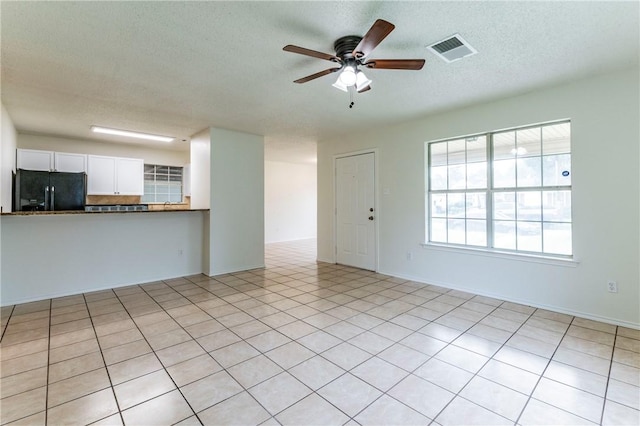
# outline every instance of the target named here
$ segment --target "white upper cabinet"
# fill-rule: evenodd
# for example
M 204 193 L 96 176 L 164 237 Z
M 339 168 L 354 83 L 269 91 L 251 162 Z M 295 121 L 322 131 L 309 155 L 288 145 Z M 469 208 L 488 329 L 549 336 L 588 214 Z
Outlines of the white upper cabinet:
M 86 168 L 87 156 L 83 154 L 55 152 L 51 151 L 24 149 L 17 149 L 17 168 L 20 169 L 42 171 L 73 172 L 86 172 Z
M 116 158 L 116 190 L 119 195 L 144 195 L 144 161 L 141 159 Z
M 18 149 L 17 152 L 16 165 L 17 169 L 41 171 L 52 171 L 54 167 L 54 153 L 50 151 L 46 151 L 25 149 Z
M 144 161 L 141 159 L 137 159 L 113 157 L 88 155 L 88 160 L 87 191 L 88 195 L 143 195 L 144 191 Z
M 87 189 L 87 195 L 112 195 L 116 194 L 115 183 L 116 157 L 109 157 L 89 155 L 88 160 Z
M 54 152 L 54 171 L 61 172 L 68 172 L 79 173 L 87 171 L 87 155 L 82 154 L 70 153 Z

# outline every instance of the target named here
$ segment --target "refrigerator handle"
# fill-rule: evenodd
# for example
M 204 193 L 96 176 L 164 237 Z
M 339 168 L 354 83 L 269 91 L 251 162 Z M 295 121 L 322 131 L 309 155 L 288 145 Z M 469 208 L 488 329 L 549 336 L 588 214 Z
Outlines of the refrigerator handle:
M 47 186 L 45 187 L 44 210 L 48 210 L 49 206 L 49 186 Z
M 55 210 L 55 186 L 51 186 L 51 204 L 50 202 L 51 209 L 49 210 Z

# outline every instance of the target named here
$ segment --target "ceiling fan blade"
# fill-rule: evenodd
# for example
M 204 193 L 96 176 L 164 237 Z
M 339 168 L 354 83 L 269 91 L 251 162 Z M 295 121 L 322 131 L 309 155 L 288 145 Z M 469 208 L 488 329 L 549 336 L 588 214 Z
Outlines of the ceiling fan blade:
M 424 59 L 403 59 L 399 60 L 391 59 L 375 59 L 363 64 L 363 65 L 369 68 L 376 69 L 387 69 L 410 70 L 419 70 L 423 68 L 425 61 Z
M 361 90 L 358 91 L 358 93 L 363 93 L 368 91 L 371 90 L 371 85 L 369 85 L 367 86 Z
M 336 68 L 332 68 L 324 70 L 319 72 L 299 79 L 294 81 L 294 83 L 300 83 L 298 84 L 304 83 L 329 74 L 339 71 L 342 68 L 340 67 Z
M 288 45 L 283 48 L 284 51 L 300 54 L 330 61 L 335 62 L 341 62 L 340 58 L 339 58 L 334 55 L 332 55 L 321 52 L 292 45 Z
M 373 50 L 395 27 L 394 25 L 384 20 L 378 19 L 372 26 L 353 51 L 354 55 L 357 59 L 368 56 Z

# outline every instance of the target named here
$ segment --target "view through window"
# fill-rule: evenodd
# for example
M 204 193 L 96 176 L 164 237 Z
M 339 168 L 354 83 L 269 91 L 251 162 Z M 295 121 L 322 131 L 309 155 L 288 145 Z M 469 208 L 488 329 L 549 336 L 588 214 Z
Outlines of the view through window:
M 570 122 L 566 121 L 493 132 L 467 137 L 427 143 L 428 183 L 427 229 L 429 242 L 478 247 L 510 251 L 568 256 L 572 255 L 571 174 L 571 135 Z
M 152 203 L 160 203 L 169 202 L 173 203 L 182 202 L 182 183 L 183 167 L 144 164 L 144 195 L 141 202 Z

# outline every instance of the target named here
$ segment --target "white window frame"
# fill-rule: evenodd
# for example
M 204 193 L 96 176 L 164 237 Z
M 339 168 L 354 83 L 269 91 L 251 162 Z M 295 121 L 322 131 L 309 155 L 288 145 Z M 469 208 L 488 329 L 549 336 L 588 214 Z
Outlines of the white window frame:
M 572 181 L 567 185 L 545 186 L 541 178 L 540 184 L 536 186 L 518 186 L 517 174 L 514 187 L 494 187 L 494 135 L 514 131 L 521 131 L 566 123 L 572 125 L 569 119 L 535 124 L 451 138 L 429 141 L 425 143 L 425 184 L 425 233 L 426 243 L 422 246 L 448 251 L 455 251 L 460 250 L 477 254 L 498 254 L 502 257 L 515 258 L 527 257 L 535 259 L 544 259 L 575 262 L 573 248 L 573 208 L 571 212 L 571 217 L 568 222 L 561 222 L 570 226 L 571 241 L 571 254 L 559 254 L 545 251 L 543 228 L 545 224 L 556 223 L 541 216 L 539 220 L 520 220 L 516 217 L 512 221 L 517 228 L 518 222 L 539 224 L 541 231 L 540 251 L 533 251 L 495 247 L 493 201 L 496 194 L 508 192 L 518 193 L 535 192 L 540 192 L 541 202 L 545 191 L 567 191 L 571 200 L 572 196 Z M 477 137 L 486 137 L 486 145 L 487 183 L 486 188 L 458 189 L 431 189 L 431 148 L 433 144 L 459 140 L 468 140 Z M 486 214 L 484 219 L 486 224 L 486 245 L 474 245 L 468 244 L 467 222 L 468 218 L 466 211 L 464 217 L 459 217 L 465 221 L 465 244 L 451 243 L 447 233 L 447 242 L 437 241 L 432 241 L 432 197 L 437 194 L 461 194 L 479 193 L 485 195 Z M 543 173 L 543 159 L 546 154 L 542 150 L 539 155 L 528 158 L 540 158 L 541 173 Z M 572 143 L 570 139 L 569 155 L 572 156 Z M 467 151 L 465 150 L 465 165 L 471 164 L 467 161 Z M 446 220 L 451 219 L 447 212 Z M 518 240 L 516 235 L 516 245 Z
M 184 168 L 180 166 L 171 166 L 156 164 L 144 164 L 145 170 L 143 179 L 144 179 L 145 190 L 141 201 L 147 204 L 154 204 L 175 203 L 182 202 L 184 198 L 184 185 L 183 181 L 184 177 Z M 155 190 L 153 194 L 146 193 L 146 188 L 149 182 L 153 182 L 154 188 L 160 185 L 178 186 L 178 181 L 157 181 L 157 169 L 160 167 L 166 167 L 169 169 L 168 176 L 177 176 L 177 174 L 171 174 L 172 169 L 180 169 L 180 179 L 179 183 L 180 189 L 180 201 L 171 201 L 164 199 L 158 200 L 158 195 L 165 195 L 169 196 L 172 194 L 158 194 Z M 154 180 L 152 181 L 146 179 L 148 174 L 147 169 L 149 167 L 153 167 Z M 153 195 L 154 201 L 149 201 L 145 199 L 151 195 Z

